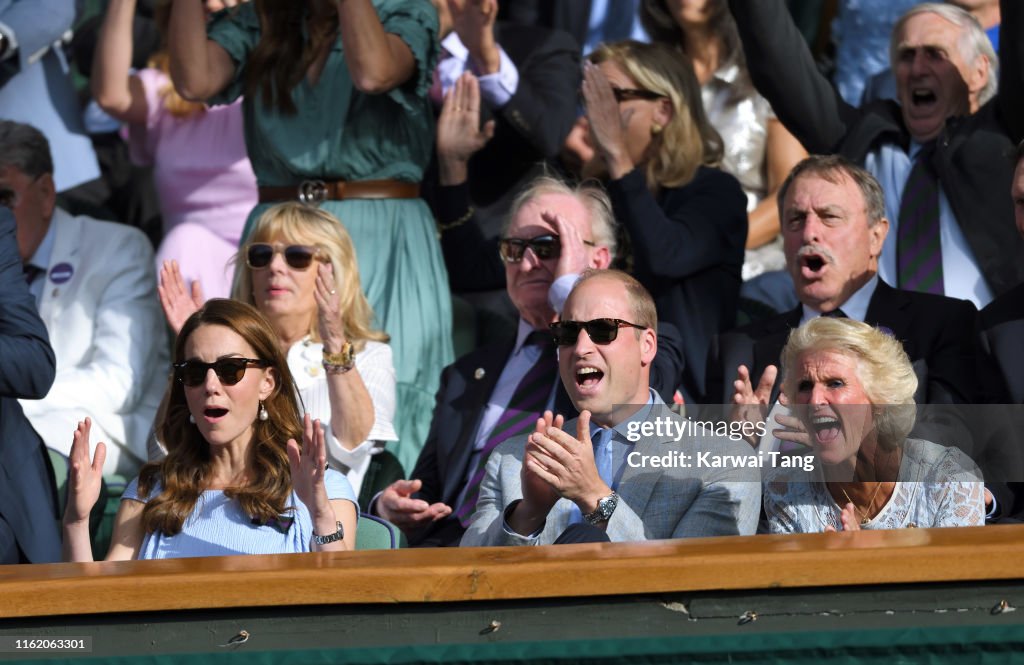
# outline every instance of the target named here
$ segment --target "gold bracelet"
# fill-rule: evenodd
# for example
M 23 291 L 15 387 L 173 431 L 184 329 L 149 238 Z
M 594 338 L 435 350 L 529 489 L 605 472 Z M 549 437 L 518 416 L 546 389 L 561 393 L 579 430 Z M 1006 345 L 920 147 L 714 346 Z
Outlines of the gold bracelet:
M 468 207 L 467 211 L 463 216 L 452 222 L 444 224 L 439 222 L 438 227 L 442 232 L 448 230 L 459 227 L 469 221 L 476 212 L 475 207 L 472 205 Z
M 327 374 L 344 374 L 350 371 L 354 367 L 354 363 L 345 365 L 328 363 L 325 359 L 322 363 L 322 365 Z
M 354 362 L 354 350 L 351 343 L 345 341 L 339 353 L 330 353 L 324 348 L 322 354 L 323 361 L 325 365 L 329 365 L 342 366 L 350 369 Z

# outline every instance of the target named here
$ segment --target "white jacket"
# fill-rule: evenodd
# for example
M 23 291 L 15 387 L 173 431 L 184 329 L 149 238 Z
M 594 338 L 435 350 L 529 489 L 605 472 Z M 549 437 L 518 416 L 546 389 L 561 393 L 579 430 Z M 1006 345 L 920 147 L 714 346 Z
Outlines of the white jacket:
M 58 208 L 54 211 L 55 239 L 39 305 L 57 360 L 57 377 L 47 397 L 40 401 L 21 400 L 25 413 L 47 446 L 68 455 L 77 422 L 87 416 L 93 418 L 92 445 L 102 440 L 108 445 L 104 474 L 116 473 L 132 477 L 146 458 L 146 441 L 155 413 L 167 384 L 169 347 L 165 325 L 157 297 L 153 253 L 150 243 L 140 230 L 125 225 L 72 216 Z

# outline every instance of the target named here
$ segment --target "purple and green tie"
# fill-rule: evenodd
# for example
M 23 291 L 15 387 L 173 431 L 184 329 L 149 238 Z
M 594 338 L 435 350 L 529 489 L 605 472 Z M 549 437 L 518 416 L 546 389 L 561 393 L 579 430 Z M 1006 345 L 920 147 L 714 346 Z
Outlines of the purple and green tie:
M 937 176 L 931 163 L 935 148 L 933 142 L 923 146 L 918 153 L 904 189 L 900 208 L 897 238 L 897 267 L 899 288 L 942 295 L 944 291 L 939 216 L 939 185 Z
M 467 526 L 474 511 L 479 497 L 480 486 L 485 475 L 487 461 L 493 449 L 506 440 L 528 433 L 534 428 L 537 420 L 543 414 L 558 375 L 557 353 L 551 333 L 544 331 L 534 331 L 527 338 L 525 345 L 535 345 L 541 347 L 540 355 L 518 384 L 506 408 L 486 440 L 473 473 L 469 480 L 462 504 L 454 514 L 463 526 Z

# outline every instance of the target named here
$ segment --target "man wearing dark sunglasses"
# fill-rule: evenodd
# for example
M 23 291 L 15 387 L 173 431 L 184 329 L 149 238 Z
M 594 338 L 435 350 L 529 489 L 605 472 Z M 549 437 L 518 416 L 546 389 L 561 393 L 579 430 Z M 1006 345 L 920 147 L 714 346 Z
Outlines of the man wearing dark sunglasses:
M 542 372 L 547 383 L 537 389 L 542 393 L 527 421 L 534 420 L 546 407 L 575 416 L 575 408 L 557 378 L 549 329 L 579 274 L 586 268 L 606 268 L 615 253 L 614 231 L 609 202 L 602 190 L 591 187 L 572 187 L 551 178 L 540 178 L 516 200 L 501 250 L 505 266 L 507 291 L 521 318 L 514 334 L 469 353 L 443 372 L 430 433 L 409 481 L 394 482 L 371 506 L 371 510 L 404 529 L 412 546 L 456 546 L 473 511 L 487 458 L 501 436 L 512 436 L 518 432 L 503 430 L 504 415 L 518 408 L 517 389 L 531 371 Z M 670 396 L 681 373 L 681 345 L 677 336 L 666 339 L 658 358 L 654 386 Z M 548 354 L 551 365 L 541 367 L 544 354 Z M 545 352 L 543 337 L 550 341 Z M 515 425 L 522 427 L 523 417 Z
M 57 372 L 53 387 L 44 399 L 22 403 L 25 414 L 48 447 L 67 455 L 77 423 L 87 416 L 92 419 L 94 436 L 108 445 L 104 473 L 132 477 L 146 458 L 146 440 L 165 387 L 168 344 L 157 296 L 153 252 L 149 240 L 135 227 L 69 214 L 57 206 L 53 174 L 54 166 L 46 138 L 33 126 L 0 120 L 0 184 L 14 191 L 12 208 L 17 224 L 17 240 L 25 275 L 56 356 Z
M 754 533 L 760 508 L 760 484 L 757 469 L 653 466 L 640 461 L 682 451 L 696 460 L 697 453 L 750 455 L 745 443 L 711 436 L 639 433 L 642 425 L 667 419 L 681 424 L 650 387 L 650 370 L 657 352 L 656 309 L 651 296 L 635 279 L 619 271 L 587 271 L 570 294 L 559 321 L 551 326 L 559 351 L 559 374 L 580 417 L 572 420 L 548 413 L 532 434 L 503 442 L 491 453 L 476 510 L 461 545 L 472 546 L 547 544 L 585 540 L 629 541 Z

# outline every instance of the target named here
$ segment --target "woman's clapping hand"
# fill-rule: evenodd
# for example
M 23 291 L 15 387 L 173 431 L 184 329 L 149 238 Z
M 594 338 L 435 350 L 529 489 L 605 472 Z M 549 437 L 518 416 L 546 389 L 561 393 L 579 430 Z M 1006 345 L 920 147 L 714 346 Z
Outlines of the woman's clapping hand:
M 181 329 L 187 319 L 205 303 L 205 299 L 200 282 L 196 279 L 192 282 L 191 287 L 187 290 L 177 260 L 164 261 L 160 274 L 160 278 L 158 286 L 158 295 L 167 321 L 176 336 Z
M 287 448 L 294 490 L 315 520 L 319 513 L 331 510 L 330 502 L 328 498 L 325 483 L 326 462 L 327 456 L 324 431 L 319 420 L 312 420 L 308 412 L 304 418 L 303 442 L 301 447 L 295 439 L 288 439 Z
M 90 445 L 91 419 L 80 421 L 74 434 L 69 459 L 69 471 L 67 501 L 64 518 L 65 523 L 87 522 L 91 511 L 99 498 L 102 480 L 102 470 L 106 455 L 106 445 L 100 441 L 96 447 L 95 455 L 90 460 Z

